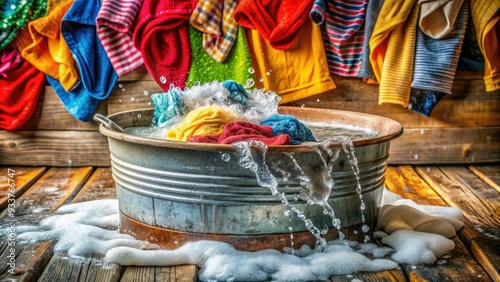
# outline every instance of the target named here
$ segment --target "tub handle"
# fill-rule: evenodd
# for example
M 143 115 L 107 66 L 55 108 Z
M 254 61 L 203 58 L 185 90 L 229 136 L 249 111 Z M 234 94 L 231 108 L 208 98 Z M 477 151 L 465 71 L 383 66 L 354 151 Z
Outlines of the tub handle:
M 100 122 L 108 129 L 116 131 L 123 133 L 125 132 L 123 128 L 118 125 L 113 121 L 107 117 L 101 114 L 98 113 L 94 115 L 93 119 L 96 121 Z

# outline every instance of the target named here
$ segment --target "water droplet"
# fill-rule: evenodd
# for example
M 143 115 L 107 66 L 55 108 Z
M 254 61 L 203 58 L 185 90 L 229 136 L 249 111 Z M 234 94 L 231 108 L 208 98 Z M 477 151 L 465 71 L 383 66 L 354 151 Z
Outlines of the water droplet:
M 231 158 L 229 154 L 225 153 L 224 152 L 221 156 L 221 158 L 224 162 L 228 162 Z
M 249 80 L 248 78 L 244 87 L 245 88 L 250 88 L 254 86 L 255 85 L 255 81 L 251 78 L 249 78 Z
M 72 166 L 72 161 L 70 158 L 67 163 L 68 163 L 68 166 Z
M 175 239 L 174 244 L 178 245 L 176 244 L 178 244 L 180 243 L 176 240 Z
M 123 93 L 125 90 L 125 88 L 122 88 Z
M 14 10 L 16 9 L 16 5 L 11 5 L 11 9 Z
M 151 102 L 148 102 L 148 106 L 152 105 L 151 104 Z
M 249 68 L 248 71 L 250 74 L 254 74 L 255 72 L 254 68 Z
M 435 262 L 439 265 L 442 265 L 448 262 L 447 261 L 446 259 L 439 259 Z
M 371 239 L 369 235 L 366 235 L 364 239 L 365 244 L 366 243 L 370 241 Z
M 368 225 L 364 224 L 361 228 L 361 230 L 363 233 L 367 233 L 370 229 Z
M 130 101 L 134 101 L 136 99 L 134 97 L 130 97 Z
M 167 83 L 166 82 L 166 78 L 163 76 L 160 77 L 160 82 L 163 84 Z
M 124 86 L 121 84 L 118 85 L 120 89 L 121 88 Z
M 137 118 L 141 119 L 140 118 L 143 116 L 141 114 L 137 114 Z
M 118 102 L 121 103 L 122 103 L 122 99 L 118 99 Z
M 288 231 L 293 231 L 293 227 L 290 226 L 288 229 L 290 230 Z
M 268 72 L 264 73 L 268 76 L 270 75 L 270 72 Z
M 260 78 L 259 81 L 262 82 L 265 80 L 262 78 Z
M 418 154 L 415 154 L 414 157 L 415 160 L 418 160 L 419 158 Z
M 147 90 L 145 90 L 144 93 L 144 95 L 148 96 L 147 95 L 149 94 Z
M 290 216 L 291 212 L 290 210 L 285 210 L 284 212 L 284 216 Z
M 302 103 L 301 108 L 305 108 L 305 104 L 303 104 Z

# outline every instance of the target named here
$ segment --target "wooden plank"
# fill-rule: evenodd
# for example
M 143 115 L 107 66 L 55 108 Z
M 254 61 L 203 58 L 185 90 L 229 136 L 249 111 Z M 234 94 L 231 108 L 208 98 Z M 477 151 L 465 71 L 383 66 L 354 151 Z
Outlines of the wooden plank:
M 479 163 L 491 163 L 500 162 L 500 127 L 475 127 L 473 128 L 444 128 L 422 129 L 405 129 L 403 135 L 391 142 L 389 161 L 392 164 L 456 164 Z
M 417 171 L 433 188 L 446 202 L 448 205 L 458 207 L 463 210 L 464 220 L 472 226 L 480 225 L 481 226 L 487 226 L 500 229 L 500 193 L 488 185 L 466 168 L 448 166 L 450 167 L 430 167 L 426 169 L 417 166 Z
M 16 199 L 16 205 L 15 212 L 11 218 L 7 210 L 0 214 L 0 224 L 3 226 L 18 226 L 22 224 L 27 224 L 32 225 L 38 223 L 42 217 L 52 212 L 62 205 L 70 201 L 76 193 L 83 185 L 90 175 L 93 169 L 90 167 L 83 167 L 81 168 L 53 168 L 49 170 L 24 193 L 20 198 Z M 6 249 L 0 260 L 2 267 L 0 275 L 0 282 L 12 278 L 18 281 L 33 281 L 38 278 L 52 256 L 53 251 L 51 242 L 44 242 L 32 244 L 16 243 L 15 248 L 15 269 L 16 275 L 9 274 L 10 267 L 4 268 L 8 261 L 8 256 L 5 252 L 10 252 L 9 248 Z
M 75 197 L 72 202 L 74 203 L 102 199 L 116 199 L 116 193 L 115 184 L 112 175 L 111 168 L 107 167 L 102 168 L 96 168 L 94 172 L 84 186 L 80 191 Z
M 115 264 L 102 261 L 102 255 L 94 254 L 89 258 L 85 260 L 69 258 L 65 253 L 58 252 L 53 256 L 38 281 L 98 281 L 109 282 L 118 281 L 122 270 L 122 266 Z M 114 187 L 114 182 L 111 176 L 111 168 L 97 168 L 86 182 L 75 197 L 73 198 L 72 203 L 103 199 L 111 199 L 116 198 L 116 191 Z
M 92 120 L 88 122 L 83 122 L 72 116 L 64 106 L 54 91 L 50 86 L 46 86 L 44 95 L 40 100 L 34 113 L 28 122 L 19 128 L 19 130 L 98 130 L 98 123 Z M 100 113 L 107 116 L 107 100 L 102 100 L 96 110 L 96 113 Z
M 451 238 L 455 243 L 455 248 L 452 252 L 451 257 L 447 259 L 439 259 L 435 265 L 426 265 L 422 267 L 417 267 L 409 265 L 404 265 L 405 273 L 407 273 L 409 281 L 469 281 L 470 277 L 476 277 L 475 281 L 490 281 L 489 276 L 482 267 L 467 250 L 464 244 L 456 235 Z M 411 166 L 389 166 L 386 171 L 386 179 L 385 186 L 391 191 L 407 199 L 410 199 L 421 205 L 447 206 L 446 202 L 435 192 L 431 186 L 427 184 Z
M 0 160 L 0 165 L 5 165 L 38 166 L 44 165 L 51 166 L 109 166 L 110 164 L 108 145 L 106 137 L 96 131 L 16 131 L 14 132 L 0 131 L 0 144 L 4 144 L 0 148 L 0 153 L 3 157 Z
M 46 171 L 46 167 L 1 167 L 0 182 L 0 212 L 4 210 L 7 207 L 8 199 L 14 199 L 18 198 Z M 11 178 L 9 173 L 13 173 Z
M 196 265 L 180 265 L 182 266 L 164 267 L 147 267 L 129 266 L 125 271 L 120 281 L 123 282 L 136 282 L 173 281 L 186 282 L 197 281 L 198 271 Z
M 500 166 L 496 165 L 498 166 L 470 166 L 469 169 L 474 173 L 481 179 L 489 185 L 495 189 L 500 192 Z
M 500 249 L 500 236 L 490 236 L 488 240 L 484 240 L 485 237 L 480 230 L 500 230 L 500 192 L 491 187 L 466 168 L 460 167 L 432 167 L 428 169 L 417 168 L 417 171 L 450 206 L 455 206 L 462 209 L 466 226 L 462 232 L 460 237 L 471 250 L 475 257 L 488 273 L 492 279 L 500 278 L 500 271 L 496 264 L 500 259 L 500 252 L 489 252 L 493 249 L 496 250 Z
M 101 256 L 95 255 L 92 257 L 84 260 L 82 259 L 76 259 L 67 257 L 64 253 L 56 252 L 46 267 L 38 281 L 45 281 L 49 282 L 56 281 L 77 281 L 81 282 L 106 281 L 114 282 L 119 281 L 120 271 L 120 265 L 109 263 L 100 260 Z

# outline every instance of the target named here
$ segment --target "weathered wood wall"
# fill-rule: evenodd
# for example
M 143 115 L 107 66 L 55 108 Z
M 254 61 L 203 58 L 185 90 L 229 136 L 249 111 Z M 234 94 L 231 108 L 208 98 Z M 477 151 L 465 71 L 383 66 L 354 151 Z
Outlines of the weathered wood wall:
M 445 97 L 437 106 L 429 118 L 396 105 L 378 105 L 378 86 L 366 84 L 360 79 L 350 79 L 334 77 L 337 86 L 335 90 L 290 104 L 290 105 L 346 110 L 370 113 L 395 119 L 403 124 L 405 130 L 404 135 L 392 142 L 389 163 L 394 164 L 440 164 L 491 163 L 500 161 L 500 91 L 489 93 L 485 92 L 481 73 L 459 72 L 456 77 L 452 94 Z M 98 124 L 94 122 L 84 123 L 73 118 L 65 109 L 51 87 L 47 86 L 33 118 L 18 131 L 0 131 L 0 165 L 59 166 L 109 166 L 110 162 L 107 141 L 98 131 Z M 126 110 L 152 107 L 150 95 L 162 91 L 143 68 L 120 78 L 111 96 L 100 104 L 97 112 L 106 115 Z

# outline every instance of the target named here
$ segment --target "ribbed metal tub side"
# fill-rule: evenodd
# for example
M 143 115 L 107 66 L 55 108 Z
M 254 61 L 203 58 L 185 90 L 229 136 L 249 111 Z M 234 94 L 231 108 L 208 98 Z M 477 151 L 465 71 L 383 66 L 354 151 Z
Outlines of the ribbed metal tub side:
M 131 143 L 110 138 L 109 142 L 111 154 L 113 175 L 116 185 L 121 213 L 133 219 L 157 227 L 189 232 L 224 234 L 259 234 L 288 233 L 291 226 L 294 231 L 307 231 L 304 222 L 292 213 L 286 213 L 287 207 L 283 205 L 278 197 L 273 196 L 268 188 L 260 187 L 253 173 L 240 167 L 234 152 L 185 150 L 163 148 L 159 150 L 154 147 Z M 360 174 L 361 194 L 366 207 L 363 211 L 368 225 L 372 228 L 378 212 L 383 186 L 389 146 L 388 142 L 355 148 Z M 356 192 L 357 182 L 346 155 L 342 152 L 335 162 L 331 176 L 334 181 L 334 186 L 328 201 L 335 211 L 335 216 L 341 220 L 343 226 L 351 226 L 361 223 L 362 214 L 360 197 Z M 297 198 L 302 188 L 296 181 L 286 181 L 275 173 L 278 183 L 278 190 L 285 193 L 287 200 L 305 214 L 318 228 L 331 227 L 331 219 L 323 213 L 323 208 L 316 205 L 310 205 Z M 223 161 L 221 157 L 223 153 L 231 155 L 229 162 Z M 280 152 L 272 152 L 269 157 L 279 158 Z M 313 152 L 303 152 L 309 157 L 315 157 Z

